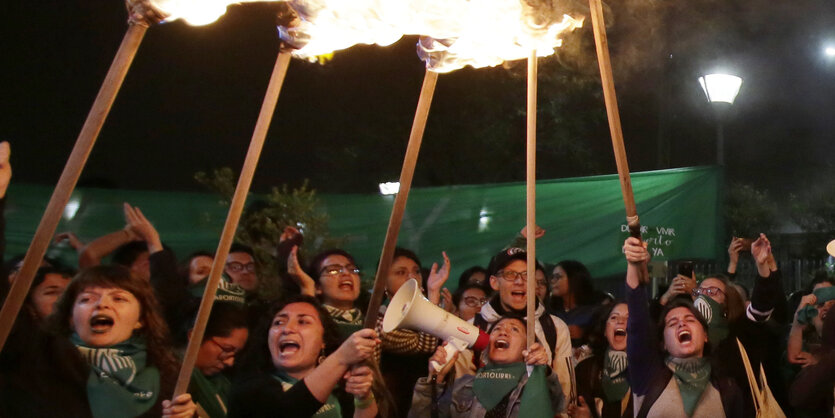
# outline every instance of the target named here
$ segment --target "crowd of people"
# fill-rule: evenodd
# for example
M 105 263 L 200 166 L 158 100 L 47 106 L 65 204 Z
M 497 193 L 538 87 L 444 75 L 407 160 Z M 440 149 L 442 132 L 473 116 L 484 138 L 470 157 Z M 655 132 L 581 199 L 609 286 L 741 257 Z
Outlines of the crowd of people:
M 70 232 L 57 235 L 78 250 L 77 267 L 44 259 L 0 357 L 0 417 L 124 417 L 147 416 L 180 417 L 548 417 L 758 417 L 765 380 L 752 387 L 741 357 L 741 344 L 755 373 L 763 369 L 769 400 L 789 417 L 832 417 L 835 376 L 835 315 L 827 315 L 835 300 L 835 286 L 826 273 L 818 276 L 799 300 L 786 299 L 768 238 L 762 234 L 755 240 L 731 239 L 727 273 L 698 278 L 694 273 L 678 275 L 652 299 L 645 270 L 650 257 L 644 242 L 630 237 L 623 244 L 625 279 L 617 289 L 595 289 L 591 272 L 580 260 L 553 260 L 535 265 L 535 278 L 528 277 L 524 232 L 482 266 L 467 267 L 456 284 L 449 281 L 451 265 L 446 252 L 427 269 L 414 251 L 397 247 L 385 285 L 387 301 L 407 282 L 414 279 L 430 303 L 480 328 L 490 338 L 486 348 L 457 350 L 449 361 L 443 337 L 405 328 L 383 333 L 386 302 L 378 312 L 365 312 L 368 294 L 361 281 L 364 271 L 345 249 L 329 249 L 305 258 L 300 249 L 301 232 L 289 226 L 280 237 L 277 252 L 281 271 L 263 272 L 251 248 L 236 243 L 230 250 L 203 337 L 186 394 L 173 396 L 184 348 L 191 342 L 195 318 L 214 259 L 212 251 L 200 251 L 178 259 L 139 208 L 124 204 L 125 227 L 84 244 Z M 739 284 L 735 273 L 741 254 L 750 254 L 758 271 L 750 290 Z M 0 144 L 0 211 L 11 175 L 8 144 Z M 17 278 L 23 257 L 17 254 L 5 263 L 0 288 L 6 290 Z M 281 281 L 283 292 L 280 300 L 265 300 L 258 291 L 272 277 Z M 535 280 L 535 318 L 526 318 L 528 280 Z M 528 320 L 533 321 L 533 343 L 529 345 Z M 547 239 L 539 228 L 535 239 Z

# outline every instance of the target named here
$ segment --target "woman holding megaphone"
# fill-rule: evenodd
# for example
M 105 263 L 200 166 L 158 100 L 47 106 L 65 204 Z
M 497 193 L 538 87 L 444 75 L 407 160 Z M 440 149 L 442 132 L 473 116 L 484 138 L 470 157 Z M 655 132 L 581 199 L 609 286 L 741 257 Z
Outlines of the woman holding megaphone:
M 450 382 L 446 382 L 446 376 L 453 367 L 458 353 L 437 373 L 431 362 L 445 364 L 446 352 L 443 346 L 438 348 L 429 363 L 429 376 L 419 379 L 414 389 L 412 406 L 408 417 L 429 417 L 434 404 L 438 407 L 439 416 L 464 417 L 540 417 L 551 416 L 564 409 L 564 396 L 556 375 L 550 371 L 548 356 L 543 346 L 535 342 L 529 350 L 525 350 L 526 340 L 526 324 L 521 316 L 511 314 L 501 317 L 489 331 L 490 343 L 484 354 L 487 358 L 486 366 L 478 370 L 475 375 L 463 375 Z
M 274 306 L 268 319 L 255 333 L 242 361 L 239 378 L 233 385 L 228 417 L 337 417 L 348 416 L 361 417 L 375 417 L 379 411 L 371 388 L 374 380 L 372 370 L 362 363 L 372 357 L 376 346 L 380 343 L 375 330 L 363 329 L 353 333 L 340 346 L 337 328 L 327 311 L 313 297 L 298 295 Z M 341 389 L 336 389 L 339 382 L 345 382 Z

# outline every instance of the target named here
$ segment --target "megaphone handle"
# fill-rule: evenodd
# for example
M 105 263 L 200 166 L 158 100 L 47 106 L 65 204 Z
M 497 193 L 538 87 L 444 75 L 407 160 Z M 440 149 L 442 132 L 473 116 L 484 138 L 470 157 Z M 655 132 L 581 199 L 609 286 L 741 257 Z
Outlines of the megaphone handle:
M 442 365 L 435 361 L 431 361 L 431 365 L 436 372 L 440 372 L 451 360 L 455 354 L 468 347 L 466 341 L 459 340 L 455 338 L 449 338 L 446 345 L 444 347 L 446 354 L 444 364 Z

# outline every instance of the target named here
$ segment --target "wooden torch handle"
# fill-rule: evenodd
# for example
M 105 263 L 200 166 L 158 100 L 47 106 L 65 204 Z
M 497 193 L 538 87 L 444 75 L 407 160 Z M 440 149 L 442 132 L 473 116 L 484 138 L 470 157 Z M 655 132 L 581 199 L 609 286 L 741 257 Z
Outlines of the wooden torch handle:
M 381 304 L 392 259 L 404 213 L 419 152 L 438 76 L 438 73 L 431 71 L 427 69 L 423 82 L 400 176 L 400 186 L 399 191 L 396 195 L 386 234 L 381 256 L 376 273 L 372 292 L 363 326 L 371 329 L 375 328 L 379 309 Z
M 35 276 L 62 216 L 64 208 L 68 202 L 115 99 L 147 30 L 147 25 L 130 23 L 123 39 L 67 161 L 28 249 L 21 268 L 0 311 L 0 350 L 2 350 L 30 288 Z
M 254 130 L 232 201 L 213 262 L 211 270 L 178 377 L 173 397 L 177 397 L 187 391 L 198 352 L 202 342 L 205 330 L 230 248 L 233 241 L 258 162 L 275 109 L 281 88 L 287 72 L 291 57 L 290 52 L 280 52 L 277 58 Z

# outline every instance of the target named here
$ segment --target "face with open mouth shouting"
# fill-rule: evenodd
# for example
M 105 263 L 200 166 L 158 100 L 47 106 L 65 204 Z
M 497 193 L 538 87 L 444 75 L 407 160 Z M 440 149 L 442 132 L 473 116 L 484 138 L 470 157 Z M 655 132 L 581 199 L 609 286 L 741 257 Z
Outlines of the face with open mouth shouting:
M 708 340 L 706 332 L 702 325 L 691 310 L 685 307 L 677 307 L 669 311 L 665 316 L 664 337 L 664 345 L 667 352 L 673 357 L 680 358 L 697 357 L 701 357 L 703 354 L 704 345 Z
M 324 347 L 323 335 L 324 331 L 317 309 L 308 303 L 299 302 L 289 304 L 275 315 L 268 336 L 268 342 L 273 364 L 276 368 L 284 371 L 300 380 L 316 367 L 318 358 Z
M 627 338 L 626 330 L 628 317 L 628 306 L 624 303 L 620 303 L 613 308 L 607 319 L 605 331 L 605 335 L 608 341 L 611 350 L 620 351 L 626 350 Z
M 351 309 L 355 300 L 359 297 L 360 291 L 360 279 L 359 274 L 355 272 L 356 267 L 352 261 L 343 255 L 334 254 L 327 257 L 320 263 L 323 267 L 320 272 L 318 293 L 322 295 L 323 302 L 328 305 L 341 309 Z
M 84 343 L 92 347 L 108 347 L 127 340 L 132 336 L 133 331 L 142 327 L 140 320 L 141 310 L 140 303 L 133 294 L 126 290 L 118 288 L 88 287 L 79 293 L 74 302 L 71 323 L 73 329 L 79 336 Z
M 509 276 L 514 276 L 514 274 L 507 274 L 507 272 L 520 273 L 526 272 L 527 264 L 524 260 L 513 260 L 502 268 L 500 272 L 497 272 L 498 276 L 491 276 L 490 281 L 492 288 L 499 292 L 501 304 L 506 309 L 519 311 L 526 308 L 526 293 L 527 279 L 520 277 L 520 274 L 515 274 L 515 277 L 507 278 L 502 276 L 503 273 Z
M 507 318 L 499 321 L 493 328 L 490 333 L 490 339 L 488 357 L 490 362 L 498 364 L 507 364 L 524 361 L 524 357 L 522 353 L 525 348 L 526 342 L 526 325 L 521 321 L 515 318 Z

